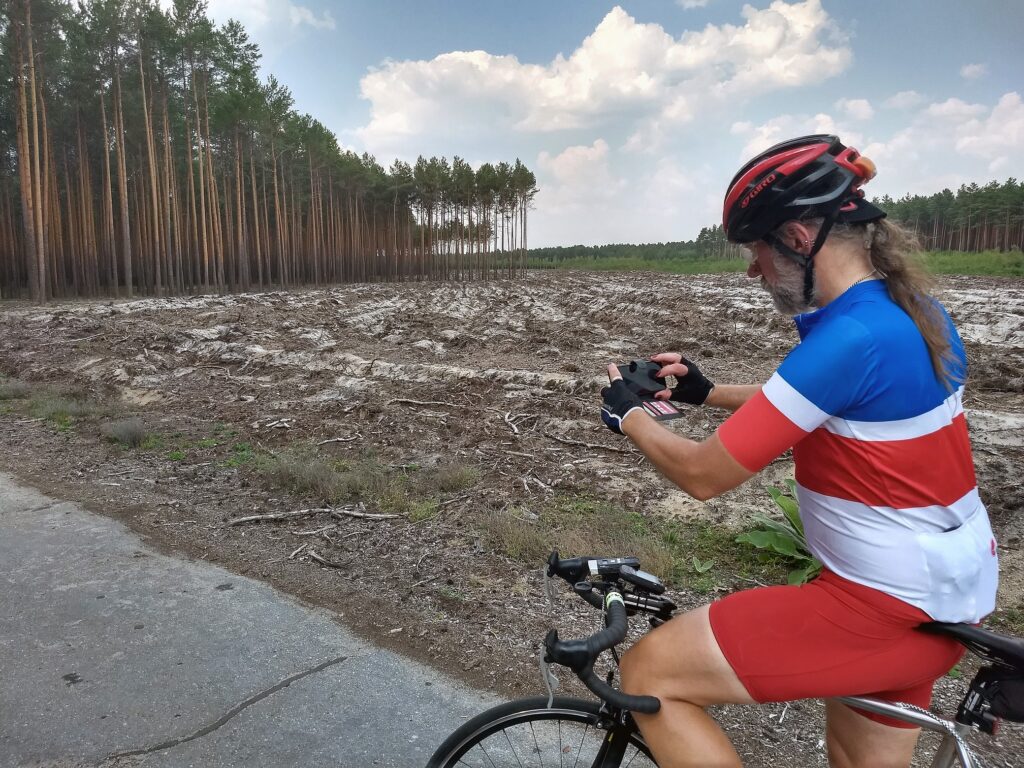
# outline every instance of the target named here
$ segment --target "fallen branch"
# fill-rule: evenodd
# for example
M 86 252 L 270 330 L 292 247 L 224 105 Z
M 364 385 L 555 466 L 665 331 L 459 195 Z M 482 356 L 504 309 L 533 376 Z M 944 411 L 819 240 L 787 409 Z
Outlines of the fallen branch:
M 93 339 L 105 334 L 102 332 L 100 333 L 89 336 L 72 339 L 60 339 L 58 340 L 40 343 L 34 346 L 47 346 L 55 344 L 66 344 L 71 343 L 71 344 Z
M 515 434 L 519 434 L 519 430 L 513 420 L 511 412 L 509 412 L 504 415 L 504 420 L 511 428 Z
M 337 443 L 350 442 L 361 438 L 361 435 L 357 434 L 357 435 L 351 437 L 343 438 L 333 438 L 321 441 L 316 444 L 318 447 L 321 446 L 332 443 Z
M 303 544 L 292 552 L 288 557 L 288 560 L 292 560 L 301 552 L 308 547 L 308 542 Z
M 401 517 L 397 514 L 385 514 L 369 513 L 345 509 L 338 510 L 330 510 L 332 516 L 339 519 L 343 516 L 374 520 L 391 519 Z
M 299 536 L 306 536 L 317 535 L 327 531 L 332 530 L 337 528 L 337 524 L 330 524 L 330 525 L 317 529 L 308 531 L 292 532 L 291 531 L 292 535 Z
M 318 554 L 315 550 L 309 548 L 308 553 L 310 558 L 325 566 L 338 569 L 343 569 L 347 567 L 347 564 L 327 560 Z
M 580 446 L 592 449 L 597 449 L 626 454 L 635 454 L 636 452 L 632 450 L 628 450 L 605 445 L 595 444 L 560 437 L 547 432 L 540 432 L 544 436 L 564 444 Z
M 254 515 L 233 519 L 228 521 L 228 525 L 236 525 L 249 522 L 292 519 L 324 513 L 331 513 L 335 511 L 330 508 L 319 508 L 315 509 L 306 509 L 289 512 Z
M 441 401 L 420 401 L 402 398 L 388 400 L 385 406 L 397 403 L 408 404 L 422 406 L 443 406 L 453 408 L 461 408 L 465 406 L 449 402 Z
M 515 451 L 507 450 L 503 452 L 506 454 L 517 456 L 530 459 L 535 459 L 537 458 L 535 454 L 531 454 Z

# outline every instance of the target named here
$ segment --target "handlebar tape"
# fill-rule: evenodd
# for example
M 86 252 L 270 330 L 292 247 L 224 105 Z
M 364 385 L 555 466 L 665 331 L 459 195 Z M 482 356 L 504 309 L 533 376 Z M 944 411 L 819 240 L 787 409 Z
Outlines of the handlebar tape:
M 622 596 L 617 592 L 609 592 L 605 599 L 607 627 L 587 639 L 559 641 L 556 630 L 550 630 L 545 640 L 545 646 L 551 661 L 567 666 L 575 672 L 589 689 L 603 700 L 621 708 L 645 714 L 652 714 L 660 710 L 660 701 L 654 697 L 629 695 L 612 688 L 597 677 L 593 671 L 593 664 L 599 655 L 625 639 L 628 627 L 626 611 Z

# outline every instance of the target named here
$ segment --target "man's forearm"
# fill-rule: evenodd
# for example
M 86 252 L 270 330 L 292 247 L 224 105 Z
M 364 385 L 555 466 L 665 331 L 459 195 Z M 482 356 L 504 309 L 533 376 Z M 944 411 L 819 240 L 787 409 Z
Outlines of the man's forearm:
M 704 404 L 725 409 L 731 411 L 735 411 L 745 403 L 761 389 L 761 385 L 716 385 L 709 395 Z
M 645 413 L 639 412 L 634 415 L 629 415 L 623 423 L 623 432 L 661 473 L 689 495 L 699 500 L 707 500 L 733 488 L 750 478 L 753 474 L 737 462 L 727 451 L 716 433 L 701 443 L 681 436 L 665 428 Z
M 699 498 L 706 498 L 706 490 L 700 482 L 700 473 L 692 460 L 698 448 L 698 443 L 674 433 L 663 427 L 646 414 L 630 417 L 624 428 L 625 433 L 650 462 L 668 479 L 690 495 Z

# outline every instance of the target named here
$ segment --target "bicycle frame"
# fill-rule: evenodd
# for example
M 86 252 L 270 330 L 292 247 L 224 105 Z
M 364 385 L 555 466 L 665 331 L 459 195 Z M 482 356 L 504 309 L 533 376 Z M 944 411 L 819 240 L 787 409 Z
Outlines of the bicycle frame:
M 895 704 L 869 698 L 857 697 L 841 697 L 837 700 L 849 706 L 876 714 L 888 716 L 927 730 L 943 734 L 943 739 L 931 764 L 931 768 L 955 768 L 954 758 L 958 758 L 962 768 L 979 768 L 961 739 L 973 730 L 970 726 L 944 720 L 933 714 L 927 715 L 903 708 Z

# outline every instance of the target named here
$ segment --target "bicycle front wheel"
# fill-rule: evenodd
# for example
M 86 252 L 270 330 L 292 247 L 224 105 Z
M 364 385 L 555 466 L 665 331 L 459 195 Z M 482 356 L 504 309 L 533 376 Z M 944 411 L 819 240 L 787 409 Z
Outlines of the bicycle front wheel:
M 632 728 L 628 733 L 628 744 L 619 759 L 620 749 L 609 749 L 606 740 L 615 723 L 600 714 L 599 703 L 556 696 L 550 709 L 544 696 L 499 705 L 468 721 L 448 737 L 432 756 L 427 768 L 527 768 L 535 765 L 550 768 L 615 768 L 619 766 L 633 768 L 657 768 L 639 732 Z

